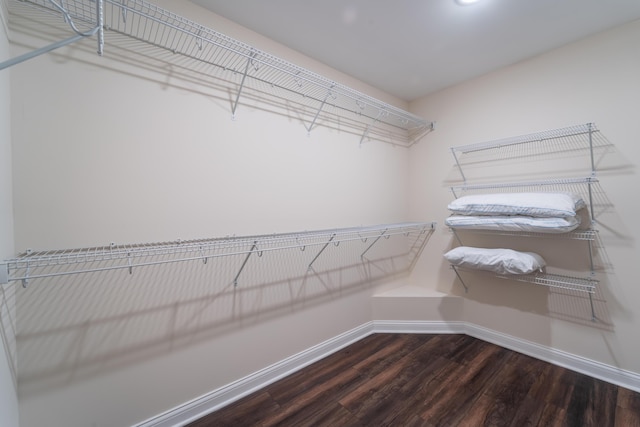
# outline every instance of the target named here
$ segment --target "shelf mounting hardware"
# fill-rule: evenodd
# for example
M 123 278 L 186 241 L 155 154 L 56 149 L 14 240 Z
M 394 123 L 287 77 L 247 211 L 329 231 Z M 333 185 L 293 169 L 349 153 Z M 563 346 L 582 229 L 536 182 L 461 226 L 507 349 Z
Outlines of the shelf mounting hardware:
M 327 101 L 330 96 L 334 98 L 335 100 L 335 95 L 332 94 L 332 90 L 335 86 L 335 84 L 332 84 L 330 88 L 328 89 L 326 94 L 323 100 L 317 110 L 312 120 L 312 121 L 308 127 L 305 126 L 309 135 L 312 129 L 315 124 L 318 117 L 320 113 L 324 107 Z
M 309 264 L 308 266 L 308 270 L 311 270 L 314 263 L 317 259 L 327 247 L 334 239 L 336 237 L 336 233 L 333 233 L 329 239 L 323 246 L 313 259 Z
M 48 45 L 26 53 L 0 63 L 0 70 L 7 68 L 46 53 L 76 42 L 80 40 L 97 34 L 98 44 L 97 54 L 102 55 L 104 46 L 103 27 L 103 0 L 96 0 L 96 11 L 97 21 L 95 27 L 85 32 L 79 30 L 74 23 L 70 14 L 65 10 L 63 6 L 52 0 L 49 0 L 53 7 L 63 15 L 63 19 L 70 27 L 76 35 L 63 40 L 58 41 Z
M 386 229 L 382 231 L 375 239 L 364 251 L 361 255 L 360 258 L 363 259 L 365 254 L 376 244 L 381 237 L 383 237 L 387 231 L 387 229 Z M 391 237 L 389 236 L 384 236 L 387 237 Z
M 252 246 L 248 253 L 247 254 L 240 268 L 233 281 L 234 287 L 237 287 L 238 279 L 241 273 L 245 267 L 251 255 L 257 248 L 257 241 L 258 240 L 254 241 Z
M 239 99 L 243 90 L 245 82 L 249 69 L 249 68 L 257 54 L 255 51 L 252 51 L 246 59 L 245 67 L 238 91 L 234 102 L 232 106 L 232 119 L 235 119 L 235 114 L 238 104 Z
M 367 125 L 363 134 L 361 137 L 359 145 L 360 144 L 361 145 L 370 132 L 372 127 L 382 118 L 388 116 L 388 112 L 384 109 L 380 109 L 378 112 L 377 116 L 372 121 L 372 122 Z

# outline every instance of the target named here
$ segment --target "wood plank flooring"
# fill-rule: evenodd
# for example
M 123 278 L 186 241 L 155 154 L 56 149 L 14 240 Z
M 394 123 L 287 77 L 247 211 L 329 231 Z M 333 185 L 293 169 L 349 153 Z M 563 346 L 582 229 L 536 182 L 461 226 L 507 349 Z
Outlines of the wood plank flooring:
M 640 394 L 500 347 L 465 335 L 373 334 L 304 369 L 193 423 L 188 427 L 237 426 L 426 426 L 513 426 L 640 427 Z

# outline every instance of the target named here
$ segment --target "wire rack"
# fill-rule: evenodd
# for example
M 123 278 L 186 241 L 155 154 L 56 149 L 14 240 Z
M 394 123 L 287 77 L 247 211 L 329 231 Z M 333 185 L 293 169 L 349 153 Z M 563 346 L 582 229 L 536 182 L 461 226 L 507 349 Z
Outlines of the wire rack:
M 427 238 L 435 229 L 435 222 L 412 222 L 362 227 L 266 235 L 204 239 L 146 244 L 134 244 L 118 245 L 113 243 L 107 246 L 89 248 L 42 251 L 38 252 L 29 250 L 17 257 L 0 262 L 0 283 L 22 281 L 24 286 L 32 279 L 82 273 L 86 273 L 120 269 L 128 269 L 130 273 L 137 267 L 198 260 L 205 263 L 211 258 L 245 255 L 244 261 L 234 280 L 235 283 L 251 255 L 261 256 L 266 252 L 296 249 L 317 251 L 315 256 L 306 267 L 308 270 L 327 248 L 336 247 L 342 242 L 359 241 L 363 244 L 361 258 L 364 259 L 368 251 L 381 240 L 386 240 L 393 236 L 401 235 L 409 239 L 410 247 L 416 248 L 425 243 Z M 51 268 L 66 266 L 60 271 L 51 271 Z
M 458 242 L 462 244 L 459 232 L 463 231 L 478 234 L 506 236 L 580 240 L 585 241 L 587 245 L 590 270 L 587 278 L 547 273 L 548 272 L 523 275 L 507 275 L 493 274 L 497 277 L 573 291 L 588 292 L 591 306 L 591 319 L 596 320 L 592 296 L 595 292 L 598 280 L 594 279 L 594 263 L 593 242 L 597 240 L 598 233 L 595 227 L 597 217 L 610 208 L 611 204 L 599 184 L 596 174 L 595 152 L 599 150 L 606 152 L 614 147 L 601 133 L 593 123 L 584 124 L 480 143 L 451 147 L 451 151 L 464 184 L 450 187 L 455 198 L 468 194 L 527 192 L 568 192 L 581 196 L 586 203 L 590 217 L 589 229 L 579 229 L 565 233 L 542 233 L 511 231 L 457 229 L 451 229 Z M 564 172 L 563 156 L 573 159 L 584 155 L 589 159 L 588 169 L 591 175 L 585 177 L 553 178 L 541 180 L 527 181 L 493 182 L 474 184 L 468 184 L 464 169 L 481 165 L 496 169 L 499 161 L 505 161 L 505 165 L 515 160 L 519 160 L 528 163 L 532 158 L 560 160 L 559 164 L 554 162 Z M 452 266 L 464 288 L 468 289 L 458 271 L 458 267 Z M 553 170 L 550 176 L 558 176 L 558 170 Z M 507 167 L 508 172 L 514 168 Z
M 539 285 L 549 287 L 567 290 L 583 292 L 594 294 L 599 281 L 592 277 L 578 277 L 556 274 L 539 272 L 528 274 L 498 274 L 480 271 L 494 277 Z M 479 271 L 452 265 L 451 268 L 455 271 L 466 290 L 468 290 L 459 273 L 463 271 L 475 273 Z
M 581 152 L 588 152 L 591 160 L 590 168 L 593 175 L 595 174 L 594 151 L 610 149 L 614 147 L 603 134 L 599 131 L 594 123 L 588 123 L 501 139 L 459 146 L 455 146 L 450 148 L 463 179 L 466 183 L 466 177 L 463 170 L 465 166 L 487 162 L 504 161 L 521 158 L 530 160 L 532 158 L 556 157 L 562 154 L 572 155 Z
M 579 229 L 568 232 L 558 233 L 528 232 L 522 231 L 483 230 L 474 229 L 470 231 L 475 234 L 484 234 L 498 236 L 523 237 L 548 238 L 555 239 L 583 240 L 586 241 L 595 241 L 598 236 L 598 230 L 590 229 L 583 230 Z M 449 230 L 455 234 L 459 242 L 462 240 L 456 235 L 460 232 L 464 232 L 465 228 L 456 229 L 452 228 Z
M 599 180 L 594 176 L 589 176 L 580 178 L 564 178 L 528 181 L 520 181 L 501 183 L 473 184 L 468 184 L 450 187 L 455 198 L 459 197 L 464 194 L 493 193 L 526 192 L 568 192 L 581 196 L 587 205 L 592 222 L 595 222 L 599 215 L 608 210 L 613 206 L 599 184 Z
M 235 87 L 236 93 L 231 115 L 235 115 L 239 100 L 248 81 L 253 81 L 279 94 L 295 95 L 297 100 L 303 99 L 315 108 L 309 113 L 312 118 L 305 126 L 309 132 L 316 125 L 321 112 L 329 107 L 361 122 L 365 127 L 361 137 L 361 143 L 375 126 L 382 124 L 401 131 L 407 145 L 411 145 L 434 128 L 433 123 L 332 80 L 293 64 L 185 18 L 142 0 L 9 0 L 12 8 L 32 6 L 58 17 L 59 24 L 90 28 L 84 32 L 88 36 L 98 32 L 98 53 L 103 54 L 102 30 L 117 33 L 196 61 L 194 66 L 199 67 L 204 64 L 216 69 L 212 74 L 222 71 L 236 77 Z M 16 61 L 7 61 L 0 69 L 12 65 Z

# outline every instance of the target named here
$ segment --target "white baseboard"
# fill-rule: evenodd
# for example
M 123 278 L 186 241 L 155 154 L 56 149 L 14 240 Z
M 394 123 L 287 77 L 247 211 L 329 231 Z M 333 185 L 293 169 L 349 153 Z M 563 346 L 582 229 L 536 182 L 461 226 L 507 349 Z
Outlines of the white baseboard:
M 372 321 L 362 325 L 265 368 L 245 377 L 195 399 L 136 425 L 136 427 L 159 427 L 182 426 L 206 415 L 301 369 L 375 332 Z
M 466 334 L 471 336 L 532 357 L 617 385 L 640 393 L 640 374 L 579 356 L 560 350 L 487 329 L 467 322 L 466 327 Z
M 411 333 L 434 334 L 466 334 L 466 323 L 458 321 L 396 321 L 376 320 L 372 322 L 373 328 L 373 333 Z
M 562 351 L 491 330 L 470 323 L 458 321 L 376 321 L 369 322 L 272 365 L 157 416 L 140 423 L 135 427 L 159 427 L 182 426 L 206 415 L 272 383 L 305 367 L 373 333 L 465 334 L 541 360 L 627 388 L 640 392 L 640 374 L 624 370 Z

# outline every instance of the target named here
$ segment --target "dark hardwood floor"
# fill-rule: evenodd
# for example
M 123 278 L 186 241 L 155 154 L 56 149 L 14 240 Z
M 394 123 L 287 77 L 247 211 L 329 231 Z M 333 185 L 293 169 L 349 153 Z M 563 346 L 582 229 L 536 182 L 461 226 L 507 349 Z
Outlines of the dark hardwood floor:
M 505 426 L 640 427 L 640 394 L 500 347 L 465 335 L 374 334 L 302 370 L 193 423 L 188 427 L 221 426 Z

